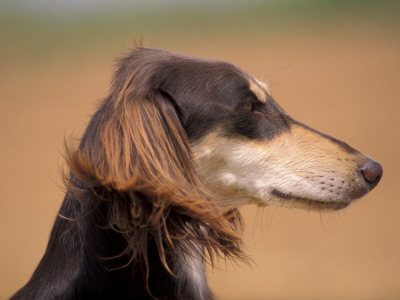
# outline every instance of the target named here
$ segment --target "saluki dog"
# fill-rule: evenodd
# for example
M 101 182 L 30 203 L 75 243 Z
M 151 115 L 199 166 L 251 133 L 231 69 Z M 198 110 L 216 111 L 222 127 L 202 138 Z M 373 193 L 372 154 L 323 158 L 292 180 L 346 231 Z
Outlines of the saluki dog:
M 214 299 L 205 279 L 205 263 L 213 264 L 216 257 L 247 260 L 241 246 L 241 218 L 237 208 L 245 205 L 297 207 L 312 210 L 338 210 L 346 207 L 353 201 L 365 195 L 377 185 L 382 175 L 382 166 L 343 142 L 310 128 L 287 115 L 271 97 L 266 84 L 256 79 L 229 63 L 175 54 L 167 51 L 136 46 L 125 58 L 121 59 L 113 79 L 110 93 L 93 116 L 78 145 L 66 144 L 66 159 L 69 173 L 65 176 L 66 194 L 53 228 L 45 254 L 28 283 L 11 298 L 15 299 Z

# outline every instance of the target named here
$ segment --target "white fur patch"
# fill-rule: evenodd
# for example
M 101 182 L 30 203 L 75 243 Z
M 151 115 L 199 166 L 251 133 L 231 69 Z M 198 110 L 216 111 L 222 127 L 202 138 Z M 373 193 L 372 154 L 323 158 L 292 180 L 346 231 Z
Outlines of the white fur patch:
M 199 246 L 194 246 L 199 249 L 195 251 L 187 252 L 183 252 L 179 255 L 180 259 L 179 264 L 184 277 L 189 283 L 195 294 L 198 295 L 198 299 L 206 299 L 205 292 L 208 288 L 205 275 L 203 259 L 202 255 L 203 251 Z

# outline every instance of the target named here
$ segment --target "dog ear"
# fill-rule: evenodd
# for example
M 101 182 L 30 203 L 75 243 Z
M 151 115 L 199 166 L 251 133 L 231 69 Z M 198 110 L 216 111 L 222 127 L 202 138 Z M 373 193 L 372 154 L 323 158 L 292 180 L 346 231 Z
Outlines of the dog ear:
M 77 150 L 67 152 L 67 161 L 72 174 L 80 180 L 91 191 L 103 190 L 102 197 L 113 200 L 113 211 L 110 223 L 125 233 L 129 245 L 136 248 L 138 240 L 147 241 L 149 232 L 154 239 L 162 262 L 168 270 L 165 251 L 174 251 L 177 240 L 189 243 L 183 248 L 199 251 L 198 245 L 202 244 L 210 254 L 217 252 L 229 256 L 239 256 L 243 258 L 240 248 L 240 238 L 237 232 L 238 228 L 231 218 L 227 218 L 217 206 L 215 199 L 202 184 L 196 173 L 196 167 L 192 157 L 191 147 L 181 123 L 184 117 L 183 110 L 179 107 L 172 94 L 159 89 L 143 89 L 144 85 L 130 77 L 119 93 L 115 92 L 107 99 L 93 117 Z M 131 248 L 129 252 L 146 257 L 146 246 L 144 241 L 141 250 Z M 121 203 L 121 199 L 127 200 L 125 204 Z

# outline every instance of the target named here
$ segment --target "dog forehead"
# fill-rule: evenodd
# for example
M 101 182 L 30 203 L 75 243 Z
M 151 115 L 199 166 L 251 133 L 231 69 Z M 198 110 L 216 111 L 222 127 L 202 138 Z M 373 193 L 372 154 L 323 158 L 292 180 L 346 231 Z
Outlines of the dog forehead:
M 201 111 L 206 110 L 206 103 L 211 108 L 215 106 L 219 107 L 218 112 L 221 109 L 228 111 L 235 108 L 242 101 L 249 98 L 249 94 L 254 94 L 257 99 L 262 103 L 266 103 L 269 97 L 267 84 L 253 77 L 239 67 L 231 63 L 223 61 L 192 57 L 178 56 L 174 56 L 173 59 L 167 60 L 163 66 L 160 75 L 163 87 L 176 97 L 176 99 L 188 112 L 193 111 L 193 106 L 202 105 Z
M 226 62 L 218 61 L 199 61 L 195 60 L 185 64 L 179 65 L 177 72 L 179 79 L 171 83 L 171 85 L 175 85 L 175 90 L 181 93 L 189 94 L 188 96 L 205 100 L 208 102 L 222 103 L 234 105 L 242 96 L 248 94 L 249 88 L 249 76 L 234 65 Z
M 233 101 L 232 96 L 237 100 L 246 96 L 250 92 L 254 94 L 261 103 L 266 103 L 268 96 L 268 91 L 269 89 L 267 84 L 251 76 L 233 64 L 225 62 L 218 62 L 214 64 L 212 63 L 205 68 L 211 67 L 212 72 L 206 72 L 203 75 L 200 71 L 195 77 L 202 77 L 205 81 L 202 86 L 207 92 L 211 93 L 215 96 L 223 94 L 227 100 Z M 210 71 L 210 69 L 206 70 Z

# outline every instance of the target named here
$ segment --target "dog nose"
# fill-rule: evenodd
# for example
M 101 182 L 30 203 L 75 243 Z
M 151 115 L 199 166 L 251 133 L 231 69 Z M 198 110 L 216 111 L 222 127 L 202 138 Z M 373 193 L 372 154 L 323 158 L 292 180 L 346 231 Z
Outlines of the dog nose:
M 369 185 L 371 189 L 375 187 L 379 182 L 381 178 L 383 173 L 383 169 L 381 165 L 377 162 L 371 159 L 366 160 L 363 165 L 360 169 L 360 171 L 367 184 Z

